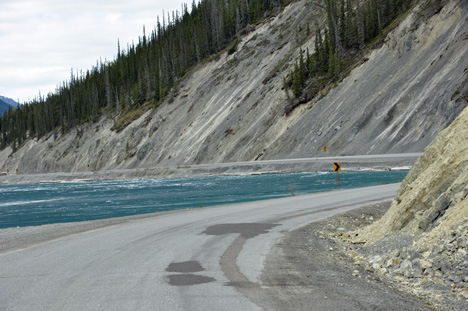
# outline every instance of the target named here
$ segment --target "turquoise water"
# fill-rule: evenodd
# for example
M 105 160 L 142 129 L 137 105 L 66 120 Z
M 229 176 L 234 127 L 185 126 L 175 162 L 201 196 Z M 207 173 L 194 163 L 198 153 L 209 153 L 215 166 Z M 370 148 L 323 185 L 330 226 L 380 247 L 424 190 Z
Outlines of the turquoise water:
M 0 228 L 23 226 L 34 226 L 46 224 L 93 220 L 181 209 L 211 206 L 229 203 L 236 203 L 291 196 L 338 189 L 337 173 L 304 173 L 302 174 L 280 174 L 264 175 L 173 179 L 117 181 L 28 185 L 0 185 Z M 403 181 L 408 171 L 395 171 L 393 172 L 340 172 L 341 189 L 345 189 L 370 186 Z

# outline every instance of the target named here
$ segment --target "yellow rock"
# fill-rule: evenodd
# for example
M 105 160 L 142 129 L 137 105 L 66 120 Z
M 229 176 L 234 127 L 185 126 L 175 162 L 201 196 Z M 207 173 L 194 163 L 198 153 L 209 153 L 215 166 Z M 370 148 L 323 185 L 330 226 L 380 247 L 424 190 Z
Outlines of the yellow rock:
M 388 212 L 379 220 L 359 232 L 359 238 L 372 244 L 378 241 L 388 234 L 394 232 L 423 237 L 416 245 L 424 242 L 432 246 L 438 241 L 441 232 L 448 232 L 453 225 L 458 223 L 468 217 L 468 196 L 463 192 L 466 188 L 468 179 L 468 131 L 468 109 L 467 107 L 448 128 L 441 132 L 415 164 L 403 182 Z
M 434 279 L 433 277 L 433 282 L 437 284 L 445 284 L 444 281 L 437 277 L 435 277 Z

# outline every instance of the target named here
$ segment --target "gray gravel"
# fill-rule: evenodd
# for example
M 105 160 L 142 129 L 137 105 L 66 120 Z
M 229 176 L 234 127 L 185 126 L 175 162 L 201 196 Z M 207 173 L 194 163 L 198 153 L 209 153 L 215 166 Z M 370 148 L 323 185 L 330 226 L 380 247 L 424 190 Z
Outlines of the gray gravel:
M 370 206 L 347 212 L 338 216 L 314 223 L 291 232 L 284 237 L 270 252 L 265 263 L 266 268 L 261 279 L 265 292 L 263 303 L 265 310 L 270 310 L 270 306 L 275 306 L 274 310 L 343 310 L 343 306 L 348 310 L 430 310 L 425 302 L 406 292 L 390 287 L 373 274 L 354 264 L 352 260 L 333 239 L 327 237 L 323 232 L 337 229 L 336 225 L 344 219 L 350 220 L 346 223 L 352 226 L 363 225 L 366 221 L 359 218 L 363 212 L 379 213 L 388 208 L 389 203 Z

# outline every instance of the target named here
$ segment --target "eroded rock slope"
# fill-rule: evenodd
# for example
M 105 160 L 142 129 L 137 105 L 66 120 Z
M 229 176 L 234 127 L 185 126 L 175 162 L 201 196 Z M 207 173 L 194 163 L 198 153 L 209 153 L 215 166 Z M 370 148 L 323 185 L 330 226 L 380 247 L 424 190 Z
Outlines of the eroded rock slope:
M 321 99 L 317 98 L 297 108 L 288 116 L 283 115 L 288 101 L 283 85 L 283 79 L 292 67 L 301 47 L 313 51 L 314 38 L 297 29 L 306 29 L 321 12 L 312 2 L 304 0 L 292 3 L 280 14 L 259 25 L 241 40 L 234 54 L 222 53 L 191 71 L 179 84 L 173 95 L 156 110 L 149 110 L 120 132 L 113 131 L 114 117 L 108 116 L 96 124 L 91 124 L 62 135 L 51 135 L 40 140 L 30 140 L 14 153 L 10 148 L 0 151 L 0 170 L 18 170 L 25 173 L 59 172 L 187 165 L 195 164 L 322 156 L 323 146 L 328 146 L 328 155 L 374 154 L 423 151 L 436 134 L 450 124 L 466 105 L 466 95 L 462 86 L 467 77 L 468 56 L 468 1 L 445 1 L 445 6 L 434 15 L 425 13 L 421 6 L 416 6 L 387 37 L 381 47 L 368 53 L 362 63 L 344 80 Z
M 345 235 L 352 244 L 364 244 L 361 254 L 354 253 L 355 259 L 383 277 L 398 282 L 417 295 L 428 297 L 437 303 L 441 310 L 465 310 L 468 306 L 468 126 L 468 107 L 460 115 L 449 127 L 440 134 L 417 161 L 402 184 L 389 210 L 380 220 L 361 230 Z
M 460 115 L 449 127 L 440 134 L 417 161 L 402 185 L 389 211 L 381 220 L 365 230 L 361 236 L 368 242 L 374 242 L 393 232 L 402 232 L 412 236 L 421 235 L 428 242 L 437 240 L 442 232 L 449 232 L 451 227 L 460 223 L 468 223 L 468 107 Z

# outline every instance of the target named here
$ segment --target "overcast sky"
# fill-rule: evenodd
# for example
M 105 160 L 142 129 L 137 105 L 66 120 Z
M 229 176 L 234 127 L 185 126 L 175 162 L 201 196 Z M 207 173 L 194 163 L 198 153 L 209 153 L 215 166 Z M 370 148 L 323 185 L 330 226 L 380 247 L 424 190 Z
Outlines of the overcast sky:
M 192 1 L 168 0 L 31 0 L 0 0 L 0 95 L 24 102 L 37 97 L 40 91 L 42 95 L 55 91 L 57 85 L 70 78 L 71 68 L 85 71 L 95 65 L 98 59 L 113 60 L 117 53 L 117 42 L 119 38 L 122 49 L 126 49 L 127 43 L 138 42 L 138 36 L 142 36 L 145 24 L 147 36 L 154 29 L 158 15 L 162 18 L 163 9 L 166 14 L 175 10 L 181 11 L 182 3 L 189 3 L 190 9 Z

